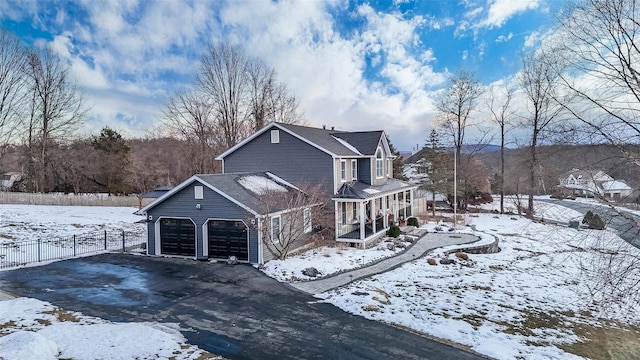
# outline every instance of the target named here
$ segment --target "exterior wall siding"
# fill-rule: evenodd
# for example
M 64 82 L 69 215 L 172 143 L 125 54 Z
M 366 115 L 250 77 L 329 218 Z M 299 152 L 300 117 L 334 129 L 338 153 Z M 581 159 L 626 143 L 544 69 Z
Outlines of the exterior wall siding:
M 203 252 L 203 225 L 210 219 L 224 219 L 243 220 L 248 227 L 249 233 L 249 262 L 258 263 L 258 230 L 249 223 L 253 215 L 214 191 L 203 185 L 203 192 L 204 198 L 196 200 L 194 196 L 194 186 L 201 185 L 198 181 L 195 181 L 148 211 L 147 215 L 153 216 L 151 221 L 147 221 L 148 237 L 148 253 L 152 255 L 158 254 L 155 244 L 155 224 L 161 217 L 174 218 L 191 218 L 196 225 L 196 258 L 201 259 L 206 259 Z M 201 209 L 196 209 L 197 203 L 201 204 Z
M 334 172 L 332 156 L 308 144 L 284 131 L 280 130 L 279 143 L 271 144 L 271 130 L 265 132 L 224 158 L 224 173 L 269 171 L 295 185 L 308 184 L 312 186 L 322 184 L 327 193 L 333 195 L 334 184 L 332 175 Z

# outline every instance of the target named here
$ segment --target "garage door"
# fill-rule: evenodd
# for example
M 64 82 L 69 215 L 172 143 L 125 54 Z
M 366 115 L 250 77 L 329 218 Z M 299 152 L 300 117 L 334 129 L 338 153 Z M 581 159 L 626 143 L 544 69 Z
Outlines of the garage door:
M 167 255 L 196 256 L 196 245 L 195 226 L 190 219 L 160 219 L 160 233 L 161 253 Z
M 248 246 L 247 227 L 242 221 L 210 220 L 208 223 L 208 242 L 209 258 L 227 259 L 231 256 L 235 256 L 239 260 L 244 261 L 248 261 Z

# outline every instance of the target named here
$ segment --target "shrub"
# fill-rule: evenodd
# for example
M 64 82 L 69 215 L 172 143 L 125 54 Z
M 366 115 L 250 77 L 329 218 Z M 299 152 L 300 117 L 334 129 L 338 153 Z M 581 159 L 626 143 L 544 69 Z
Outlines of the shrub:
M 591 229 L 602 230 L 606 227 L 605 226 L 603 221 L 598 214 L 594 214 L 593 218 L 591 220 L 588 224 L 588 227 Z
M 434 266 L 438 265 L 437 264 L 435 259 L 433 258 L 428 258 L 427 261 L 428 264 Z
M 411 217 L 407 219 L 407 224 L 408 226 L 412 226 L 419 227 L 419 222 L 417 218 L 415 217 Z
M 396 238 L 400 235 L 401 231 L 400 228 L 396 224 L 392 224 L 388 230 L 386 235 L 394 238 Z
M 455 255 L 458 258 L 462 260 L 467 261 L 469 258 L 467 254 L 462 252 L 456 252 Z
M 585 215 L 582 220 L 583 225 L 584 224 L 588 224 L 591 220 L 592 222 L 593 216 L 594 218 L 594 214 L 593 212 L 589 210 Z

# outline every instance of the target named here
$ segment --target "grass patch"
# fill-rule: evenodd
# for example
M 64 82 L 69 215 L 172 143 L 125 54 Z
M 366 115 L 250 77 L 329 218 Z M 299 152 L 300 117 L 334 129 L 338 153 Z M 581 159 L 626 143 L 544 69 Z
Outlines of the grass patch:
M 614 323 L 608 323 L 601 327 L 585 324 L 576 324 L 573 329 L 576 335 L 580 336 L 584 341 L 568 344 L 562 344 L 556 345 L 561 349 L 567 352 L 595 360 L 625 360 L 640 359 L 640 348 L 639 344 L 640 334 L 640 328 L 631 326 Z
M 14 239 L 14 237 L 10 235 L 6 234 L 0 233 L 0 238 L 7 239 Z
M 78 317 L 71 313 L 61 309 L 56 308 L 56 309 L 48 311 L 43 312 L 43 314 L 48 314 L 56 316 L 57 320 L 61 322 L 79 322 L 80 320 Z
M 5 323 L 0 324 L 0 330 L 8 329 L 11 328 L 15 327 L 16 324 L 15 323 L 13 320 L 11 320 Z

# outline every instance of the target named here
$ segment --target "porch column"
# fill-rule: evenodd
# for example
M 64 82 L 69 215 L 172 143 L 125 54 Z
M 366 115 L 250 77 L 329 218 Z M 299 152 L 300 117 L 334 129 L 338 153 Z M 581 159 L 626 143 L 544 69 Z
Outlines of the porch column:
M 382 205 L 382 209 L 383 223 L 383 227 L 387 228 L 388 227 L 389 227 L 388 221 L 387 206 L 388 199 L 388 195 L 382 198 L 381 197 Z
M 398 209 L 398 204 L 397 193 L 395 193 L 393 194 L 392 205 L 394 221 L 397 222 L 398 222 L 398 216 L 399 218 Z
M 339 237 L 339 222 L 338 220 L 340 216 L 338 208 L 338 201 L 334 201 L 334 211 L 335 237 L 337 240 Z
M 407 200 L 407 195 L 405 191 L 403 191 L 403 218 L 406 222 L 407 216 L 406 212 Z
M 371 202 L 370 213 L 371 211 L 370 216 L 372 223 L 373 234 L 377 233 L 376 232 L 376 214 L 375 203 L 375 199 L 371 199 L 370 204 Z
M 415 216 L 416 215 L 415 213 L 414 202 L 415 204 L 414 197 L 414 191 L 412 188 L 409 192 L 409 196 L 411 209 L 411 216 Z
M 366 223 L 365 212 L 364 201 L 360 201 L 359 204 L 359 213 L 360 233 L 360 238 L 361 240 L 365 238 L 365 233 Z

